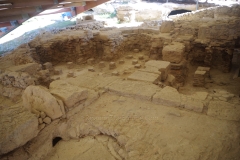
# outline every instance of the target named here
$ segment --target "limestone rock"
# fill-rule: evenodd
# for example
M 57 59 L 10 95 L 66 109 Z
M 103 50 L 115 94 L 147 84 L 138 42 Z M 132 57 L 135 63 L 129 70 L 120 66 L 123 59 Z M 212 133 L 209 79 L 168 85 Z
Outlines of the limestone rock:
M 47 117 L 46 116 L 43 120 L 44 123 L 49 124 L 51 123 L 51 118 Z
M 126 62 L 124 60 L 120 60 L 119 63 L 120 64 L 124 64 Z
M 119 74 L 119 72 L 117 71 L 115 71 L 113 72 L 112 73 L 113 76 L 118 76 Z
M 133 66 L 136 68 L 141 68 L 141 64 L 137 64 Z
M 142 55 L 141 55 L 137 58 L 140 60 L 144 60 L 144 56 Z
M 67 77 L 74 77 L 74 72 L 70 71 L 69 73 L 68 71 Z
M 47 62 L 43 64 L 43 68 L 45 69 L 49 69 L 47 70 L 51 71 L 53 70 L 53 66 L 51 62 Z
M 103 62 L 102 60 L 99 64 L 99 65 L 100 68 L 104 68 L 105 66 L 104 60 Z
M 140 52 L 139 51 L 139 49 L 134 49 L 133 51 L 136 53 Z
M 175 44 L 168 45 L 163 48 L 162 52 L 163 56 L 163 60 L 166 61 L 168 61 L 174 63 L 180 63 L 182 61 L 184 52 L 185 52 L 185 46 L 183 44 L 179 43 L 173 43 Z
M 86 89 L 81 88 L 77 86 L 72 85 L 68 83 L 65 81 L 61 80 L 57 80 L 52 82 L 49 87 L 50 88 L 50 92 L 54 95 L 60 98 L 64 103 L 67 107 L 73 107 L 74 105 L 82 100 L 87 99 L 88 95 L 88 90 Z
M 153 102 L 156 103 L 161 104 L 166 106 L 179 107 L 181 103 L 180 95 L 178 91 L 174 88 L 167 86 L 165 87 L 161 90 L 162 91 L 156 93 L 153 97 Z
M 138 63 L 138 60 L 133 60 L 132 63 L 134 65 Z
M 144 72 L 140 71 L 136 71 L 129 76 L 128 77 L 129 80 L 143 81 L 145 82 L 156 83 L 161 79 L 159 74 Z
M 33 110 L 41 111 L 45 112 L 47 116 L 52 117 L 50 118 L 54 119 L 61 117 L 64 113 L 64 110 L 62 109 L 57 101 L 57 100 L 46 88 L 38 86 L 28 86 L 24 91 L 22 96 L 23 102 L 24 107 L 25 107 L 33 112 Z
M 111 92 L 113 92 L 122 96 L 132 97 L 137 98 L 149 100 L 151 100 L 151 98 L 157 90 L 160 90 L 159 87 L 153 84 L 144 82 L 136 81 L 132 81 L 124 80 L 126 81 L 119 80 L 112 83 L 106 87 Z
M 94 67 L 90 67 L 89 66 L 88 71 L 92 72 L 96 72 L 95 71 Z
M 10 107 L 7 107 L 1 106 L 2 110 L 1 108 L 0 117 L 1 117 L 0 126 L 0 155 L 7 153 L 27 143 L 28 141 L 37 136 L 38 132 L 39 132 L 38 127 L 38 119 L 35 115 L 24 109 L 21 105 L 18 104 Z
M 42 67 L 40 67 L 41 65 L 37 63 L 28 63 L 26 64 L 20 65 L 7 68 L 6 70 L 12 72 L 25 72 L 31 75 L 36 74 L 36 72 Z
M 141 70 L 141 71 L 145 71 L 147 72 L 161 74 L 161 80 L 166 80 L 167 77 L 171 66 L 170 67 L 170 62 L 165 61 L 153 60 L 149 60 L 149 61 L 145 63 L 146 68 L 142 69 Z
M 110 62 L 109 65 L 109 69 L 115 69 L 116 67 L 116 63 L 114 62 Z
M 203 110 L 204 105 L 203 104 L 201 101 L 197 100 L 187 100 L 186 104 L 185 102 L 185 107 L 183 108 L 197 112 L 200 112 L 200 114 Z
M 67 66 L 69 70 L 70 69 L 74 68 L 74 63 L 72 62 L 67 62 Z

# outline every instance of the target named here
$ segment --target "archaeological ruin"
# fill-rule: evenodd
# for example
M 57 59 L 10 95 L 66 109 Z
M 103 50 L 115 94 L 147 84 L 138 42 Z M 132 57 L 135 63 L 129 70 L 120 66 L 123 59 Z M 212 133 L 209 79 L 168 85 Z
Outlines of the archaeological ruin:
M 78 20 L 76 25 L 49 33 L 45 33 L 38 36 L 29 43 L 21 45 L 10 53 L 0 57 L 0 160 L 7 160 L 138 160 L 240 160 L 240 20 L 240 5 L 232 5 L 230 6 L 216 6 L 176 15 L 169 15 L 166 19 L 159 21 L 148 21 L 137 27 L 106 27 L 102 21 L 94 20 L 94 16 L 87 16 Z

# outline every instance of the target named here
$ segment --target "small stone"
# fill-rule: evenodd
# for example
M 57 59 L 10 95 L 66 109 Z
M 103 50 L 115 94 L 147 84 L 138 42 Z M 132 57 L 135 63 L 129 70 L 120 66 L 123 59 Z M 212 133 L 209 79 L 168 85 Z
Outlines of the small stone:
M 40 116 L 43 120 L 46 116 L 46 113 L 45 112 L 41 112 L 40 115 Z
M 100 69 L 101 68 L 104 68 L 105 66 L 105 64 L 102 60 L 99 64 Z
M 54 69 L 54 73 L 55 75 L 59 75 L 62 74 L 62 69 Z
M 134 52 L 137 53 L 139 52 L 139 49 L 134 49 Z
M 134 65 L 138 63 L 138 60 L 133 60 L 132 63 Z
M 127 54 L 126 59 L 132 59 L 134 57 L 132 55 L 128 55 Z
M 45 128 L 46 124 L 45 123 L 41 123 L 43 124 L 39 125 L 39 130 L 43 130 L 41 129 Z
M 74 72 L 68 72 L 67 77 L 73 77 L 74 76 Z
M 124 60 L 120 60 L 119 63 L 120 64 L 124 64 L 126 62 Z
M 226 98 L 222 97 L 218 97 L 219 100 L 227 102 L 229 100 Z
M 141 64 L 137 64 L 133 66 L 136 68 L 141 68 Z
M 43 64 L 43 67 L 46 71 L 46 69 L 50 70 L 54 70 L 53 69 L 52 63 L 48 62 L 47 62 Z
M 113 72 L 112 73 L 113 76 L 118 76 L 119 74 L 119 72 L 117 71 L 115 71 Z
M 133 72 L 126 70 L 122 73 L 125 74 L 129 74 Z
M 88 71 L 95 72 L 95 71 L 94 67 L 90 67 L 89 69 L 88 67 Z
M 47 124 L 50 124 L 51 122 L 51 118 L 47 117 L 43 119 L 43 122 Z
M 140 60 L 144 60 L 144 56 L 142 55 L 141 55 L 137 58 Z
M 94 64 L 95 59 L 93 58 L 91 58 L 87 60 L 87 64 L 91 65 Z
M 114 62 L 110 62 L 109 65 L 109 69 L 115 69 L 116 67 L 116 63 Z
M 74 68 L 74 63 L 72 62 L 67 62 L 67 66 L 69 70 L 70 69 Z
M 43 122 L 42 118 L 38 118 L 39 125 L 40 124 L 44 123 Z

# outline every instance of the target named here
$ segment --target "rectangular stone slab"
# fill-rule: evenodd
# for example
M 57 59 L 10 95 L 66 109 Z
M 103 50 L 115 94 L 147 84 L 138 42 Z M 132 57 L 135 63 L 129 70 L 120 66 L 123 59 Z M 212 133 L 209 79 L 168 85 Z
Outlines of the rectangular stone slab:
M 50 92 L 55 96 L 61 99 L 67 107 L 72 107 L 76 104 L 82 100 L 87 99 L 88 97 L 88 90 L 84 88 L 79 88 L 81 87 L 75 86 L 70 84 L 65 81 L 61 80 L 57 80 L 52 82 L 49 87 L 50 88 Z
M 70 84 L 80 87 L 88 88 L 89 89 L 96 90 L 100 89 L 117 80 L 120 78 L 116 76 L 112 76 L 98 75 L 97 73 L 89 72 L 84 72 L 83 74 L 79 75 L 75 78 L 69 78 L 65 80 Z
M 151 100 L 155 103 L 167 106 L 178 107 L 180 106 L 181 102 L 180 95 L 178 91 L 174 88 L 167 86 L 165 87 L 161 90 L 162 91 L 156 93 L 153 97 L 153 100 Z
M 148 100 L 150 101 L 152 97 L 157 91 L 161 90 L 161 88 L 160 88 L 156 85 L 144 82 L 136 81 L 138 82 L 134 81 L 123 80 L 119 80 L 111 84 L 106 87 L 110 92 L 116 93 L 120 95 L 142 99 Z
M 150 69 L 154 71 L 155 73 L 154 69 L 151 68 L 156 68 L 157 71 L 161 72 L 161 80 L 165 80 L 166 79 L 169 72 L 171 65 L 170 67 L 170 62 L 166 61 L 152 60 L 149 61 L 145 63 L 146 69 L 146 70 L 150 70 Z
M 141 69 L 139 69 L 139 71 L 146 72 L 153 73 L 161 75 L 161 73 L 158 69 L 158 68 L 150 66 L 146 66 L 145 68 Z
M 133 73 L 129 76 L 128 75 L 128 80 L 145 81 L 143 82 L 158 83 L 156 82 L 160 80 L 160 76 L 159 74 L 144 72 L 140 71 L 136 71 Z

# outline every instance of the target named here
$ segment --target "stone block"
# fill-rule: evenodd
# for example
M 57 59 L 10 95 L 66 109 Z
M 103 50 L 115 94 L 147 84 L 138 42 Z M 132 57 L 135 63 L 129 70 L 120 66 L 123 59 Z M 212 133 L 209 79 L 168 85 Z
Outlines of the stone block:
M 94 67 L 90 67 L 89 66 L 88 71 L 92 72 L 96 72 L 95 71 Z
M 133 60 L 132 63 L 134 65 L 138 63 L 138 60 Z
M 126 59 L 132 59 L 134 57 L 132 55 L 128 55 L 127 54 Z
M 208 93 L 206 92 L 197 92 L 192 95 L 191 96 L 193 99 L 202 100 L 202 101 L 207 99 L 208 95 Z
M 199 66 L 197 69 L 197 71 L 206 71 L 206 72 L 205 76 L 208 77 L 210 77 L 210 67 L 203 67 Z
M 41 111 L 47 113 L 45 114 L 53 119 L 59 118 L 65 114 L 65 111 L 63 107 L 59 104 L 57 99 L 49 92 L 49 90 L 43 87 L 37 86 L 28 86 L 24 91 L 22 96 L 23 102 L 23 106 L 28 109 L 33 113 L 35 112 L 35 113 L 39 112 L 39 115 Z
M 120 64 L 124 64 L 126 62 L 124 60 L 120 60 L 119 63 Z
M 70 84 L 65 81 L 61 80 L 56 80 L 58 81 L 54 81 L 51 83 L 50 84 L 49 88 L 51 93 L 55 96 L 61 99 L 68 108 L 72 107 L 79 102 L 83 100 L 87 99 L 88 95 L 88 90 L 84 88 L 79 88 L 81 87 L 75 86 Z
M 71 71 L 67 73 L 67 77 L 74 77 L 74 72 Z
M 47 70 L 51 71 L 53 70 L 53 66 L 51 62 L 47 62 L 43 64 L 43 68 L 44 70 L 49 69 Z
M 139 51 L 139 49 L 134 49 L 133 51 L 136 53 L 140 52 Z
M 49 124 L 50 124 L 52 120 L 50 119 L 52 118 L 47 117 L 46 116 L 43 120 L 44 123 Z
M 74 63 L 72 62 L 67 62 L 67 66 L 69 70 L 70 69 L 74 68 Z
M 208 107 L 207 115 L 215 117 L 220 119 L 227 120 L 239 121 L 240 119 L 240 106 L 236 104 L 235 105 L 227 102 L 221 101 L 210 101 Z
M 137 64 L 133 66 L 136 68 L 141 68 L 141 64 Z
M 87 72 L 85 73 L 80 75 L 75 78 L 70 78 L 66 79 L 67 82 L 73 85 L 78 86 L 81 88 L 86 88 L 94 90 L 97 90 L 102 88 L 116 80 L 119 79 L 117 76 L 105 76 L 97 75 L 97 73 L 93 72 Z
M 103 61 L 102 60 L 99 64 L 100 69 L 101 68 L 104 68 L 105 66 L 105 62 Z
M 153 100 L 151 100 L 155 103 L 167 106 L 178 107 L 181 105 L 181 100 L 179 92 L 174 88 L 167 86 L 162 89 L 162 90 L 158 92 L 153 96 Z
M 205 79 L 206 71 L 197 71 L 199 70 L 195 71 L 194 76 L 193 82 L 193 86 L 197 86 L 201 87 L 205 85 Z
M 116 67 L 116 63 L 115 62 L 111 62 L 110 61 L 109 66 L 110 71 L 111 69 L 115 69 Z
M 95 60 L 94 58 L 91 58 L 87 60 L 87 64 L 91 65 L 94 64 Z
M 185 103 L 184 108 L 189 110 L 201 113 L 203 110 L 204 105 L 203 104 L 201 101 L 197 100 L 187 100 Z
M 115 71 L 113 72 L 112 73 L 113 76 L 118 76 L 119 74 L 119 72 L 117 71 Z
M 166 80 L 167 77 L 170 70 L 170 62 L 165 61 L 151 60 L 145 63 L 146 68 L 145 69 L 146 71 L 150 71 L 151 73 L 151 70 L 155 72 L 152 73 L 161 72 L 161 79 L 162 81 Z
M 161 89 L 157 86 L 156 85 L 144 82 L 137 81 L 119 80 L 112 83 L 105 87 L 111 92 L 113 92 L 119 95 L 136 98 L 148 100 L 150 101 L 152 96 L 154 95 L 156 91 L 160 90 Z
M 168 85 L 173 86 L 175 85 L 176 80 L 175 76 L 174 76 L 170 74 L 169 73 L 166 80 L 168 84 Z
M 185 46 L 183 44 L 179 43 L 173 43 L 173 44 L 165 46 L 162 51 L 163 59 L 164 61 L 168 61 L 174 63 L 180 63 L 182 61 L 185 50 Z
M 140 60 L 144 60 L 144 56 L 142 55 L 141 55 L 137 58 Z
M 1 110 L 0 115 L 1 119 L 0 124 L 0 147 L 0 155 L 6 154 L 7 153 L 26 144 L 29 141 L 38 135 L 39 132 L 38 127 L 38 118 L 20 105 L 21 104 L 19 104 L 9 107 L 7 107 L 1 106 Z
M 129 76 L 128 77 L 129 80 L 143 81 L 153 83 L 157 83 L 161 78 L 159 74 L 144 72 L 140 71 L 136 71 Z

